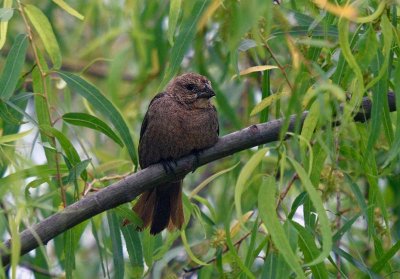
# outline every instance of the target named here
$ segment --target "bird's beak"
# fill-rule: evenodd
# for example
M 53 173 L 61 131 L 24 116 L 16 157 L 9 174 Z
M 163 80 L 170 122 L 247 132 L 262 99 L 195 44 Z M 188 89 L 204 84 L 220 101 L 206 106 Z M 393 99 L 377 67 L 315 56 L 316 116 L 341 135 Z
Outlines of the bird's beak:
M 214 96 L 215 96 L 215 92 L 213 90 L 210 85 L 206 84 L 206 85 L 203 91 L 197 93 L 197 99 L 203 98 L 207 98 L 208 99 Z

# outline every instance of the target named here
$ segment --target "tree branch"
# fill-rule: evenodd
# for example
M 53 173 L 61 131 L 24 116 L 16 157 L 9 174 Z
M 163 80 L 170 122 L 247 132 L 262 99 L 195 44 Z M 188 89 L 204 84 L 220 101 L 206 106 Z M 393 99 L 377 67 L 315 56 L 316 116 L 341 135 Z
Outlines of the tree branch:
M 141 193 L 163 183 L 170 181 L 177 178 L 172 174 L 166 174 L 161 164 L 155 164 L 145 169 L 126 177 L 91 195 L 87 196 L 65 208 L 65 209 L 24 230 L 20 235 L 21 245 L 21 255 L 25 254 L 42 244 L 46 245 L 48 241 L 78 224 L 98 214 L 133 200 Z M 178 159 L 175 171 L 176 175 L 183 176 L 195 169 L 196 166 L 203 165 L 249 148 L 279 140 L 281 129 L 285 121 L 284 119 L 278 119 L 266 123 L 254 125 L 227 135 L 220 138 L 216 145 L 206 150 L 199 155 L 198 160 L 198 165 L 195 156 L 191 155 Z M 360 112 L 354 116 L 354 120 L 358 122 L 364 122 L 370 118 L 372 103 L 368 98 L 364 98 L 362 102 Z M 298 116 L 291 116 L 289 120 L 288 132 L 294 132 L 296 124 L 302 125 L 305 118 L 308 112 L 304 112 Z M 10 263 L 10 252 L 5 250 L 0 250 L 1 259 L 4 266 Z M 388 102 L 390 111 L 396 111 L 395 101 L 395 97 L 393 93 L 388 93 Z M 9 239 L 4 243 L 5 247 L 10 248 L 12 240 Z

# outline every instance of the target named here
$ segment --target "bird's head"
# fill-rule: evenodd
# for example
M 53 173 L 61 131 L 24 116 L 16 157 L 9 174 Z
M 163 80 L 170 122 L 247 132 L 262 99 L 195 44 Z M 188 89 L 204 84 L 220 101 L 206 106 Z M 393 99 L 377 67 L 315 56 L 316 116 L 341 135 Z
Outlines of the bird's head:
M 209 105 L 209 99 L 215 95 L 215 94 L 211 86 L 211 82 L 205 77 L 201 75 L 194 73 L 188 73 L 177 77 L 170 82 L 167 87 L 166 90 L 167 93 L 172 95 L 177 98 L 180 102 L 200 108 Z

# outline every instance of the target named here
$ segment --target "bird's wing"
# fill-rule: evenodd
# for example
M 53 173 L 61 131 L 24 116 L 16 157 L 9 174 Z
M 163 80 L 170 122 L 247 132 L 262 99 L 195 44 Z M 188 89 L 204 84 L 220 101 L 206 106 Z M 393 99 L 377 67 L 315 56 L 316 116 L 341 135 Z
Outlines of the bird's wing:
M 140 132 L 140 139 L 141 139 L 145 132 L 148 125 L 148 118 L 149 111 L 151 106 L 154 101 L 161 98 L 165 96 L 167 94 L 164 92 L 160 92 L 162 93 L 158 93 L 151 101 L 148 107 L 148 109 L 143 120 Z
M 212 106 L 213 110 L 215 114 L 216 123 L 217 129 L 217 133 L 219 137 L 219 132 L 220 132 L 219 128 L 219 124 L 217 111 L 215 107 L 216 106 Z

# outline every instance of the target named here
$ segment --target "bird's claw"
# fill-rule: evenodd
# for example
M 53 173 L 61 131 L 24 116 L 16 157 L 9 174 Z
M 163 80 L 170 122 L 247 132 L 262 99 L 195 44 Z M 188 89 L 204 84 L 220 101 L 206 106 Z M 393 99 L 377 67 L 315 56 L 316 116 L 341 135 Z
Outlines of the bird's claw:
M 195 157 L 195 158 L 194 168 L 192 172 L 193 174 L 198 167 L 199 167 L 200 163 L 199 157 L 202 152 L 203 151 L 195 149 L 191 151 L 193 152 L 192 153 Z
M 177 165 L 177 164 L 176 160 L 170 159 L 164 159 L 160 161 L 163 167 L 165 172 L 168 174 L 174 174 L 175 176 L 175 168 Z M 174 163 L 175 167 L 173 165 Z

